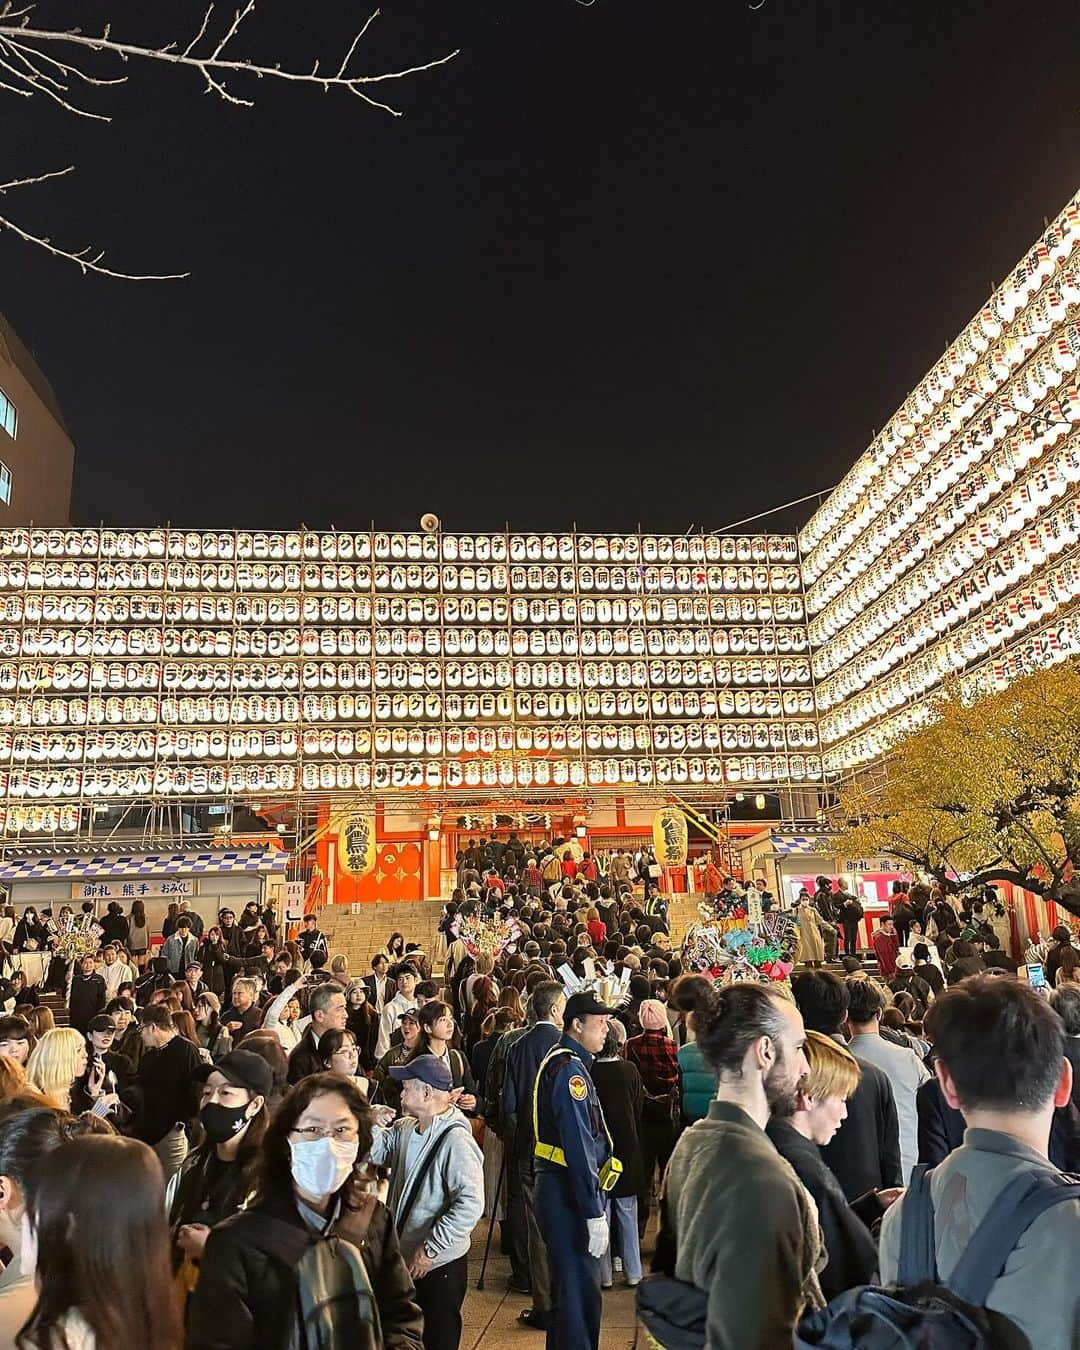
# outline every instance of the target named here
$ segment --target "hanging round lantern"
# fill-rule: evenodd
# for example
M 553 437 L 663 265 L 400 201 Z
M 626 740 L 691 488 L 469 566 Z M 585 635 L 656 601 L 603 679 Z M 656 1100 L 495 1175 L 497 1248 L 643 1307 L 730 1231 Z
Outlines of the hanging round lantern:
M 662 865 L 670 867 L 682 867 L 686 864 L 688 847 L 688 830 L 686 817 L 678 807 L 664 807 L 654 815 L 652 828 L 654 849 L 657 859 Z
M 374 820 L 366 814 L 357 812 L 346 817 L 340 822 L 338 837 L 338 862 L 342 871 L 355 878 L 363 877 L 374 869 L 376 857 Z

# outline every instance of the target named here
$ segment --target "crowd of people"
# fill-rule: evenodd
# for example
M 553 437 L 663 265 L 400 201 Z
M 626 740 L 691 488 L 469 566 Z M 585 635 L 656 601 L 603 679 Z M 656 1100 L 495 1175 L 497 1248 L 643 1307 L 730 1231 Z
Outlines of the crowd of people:
M 432 952 L 399 932 L 356 973 L 308 913 L 292 941 L 259 905 L 219 910 L 212 925 L 181 901 L 144 943 L 142 907 L 53 916 L 46 911 L 8 915 L 4 952 L 44 951 L 75 923 L 99 948 L 32 986 L 10 969 L 0 992 L 0 1350 L 115 1350 L 141 1344 L 167 1350 L 458 1349 L 472 1242 L 478 1229 L 508 1257 L 510 1288 L 530 1297 L 519 1325 L 543 1333 L 551 1350 L 599 1346 L 606 1288 L 631 1286 L 654 1342 L 735 1350 L 833 1343 L 845 1300 L 902 1280 L 905 1210 L 931 1206 L 935 1280 L 947 1283 L 1003 1190 L 1080 1169 L 1080 954 L 1067 927 L 1025 952 L 1048 976 L 1044 992 L 1028 986 L 998 944 L 990 896 L 960 906 L 925 887 L 898 888 L 867 954 L 846 940 L 852 895 L 824 878 L 797 903 L 801 953 L 790 986 L 722 982 L 684 970 L 646 850 L 597 858 L 564 840 L 530 851 L 513 835 L 494 851 L 484 838 L 464 849 Z M 1070 1234 L 1080 1233 L 1080 1197 L 1062 1191 L 1014 1239 L 1019 1259 L 986 1282 L 979 1305 L 1041 1350 L 1080 1346 L 1080 1300 L 1066 1275 Z

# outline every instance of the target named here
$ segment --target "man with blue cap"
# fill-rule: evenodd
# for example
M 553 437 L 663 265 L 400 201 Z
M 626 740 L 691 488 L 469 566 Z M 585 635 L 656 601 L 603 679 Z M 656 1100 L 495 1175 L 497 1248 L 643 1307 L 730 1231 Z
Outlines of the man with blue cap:
M 550 1257 L 553 1308 L 547 1331 L 546 1350 L 598 1350 L 602 1306 L 599 1258 L 610 1242 L 602 1192 L 614 1185 L 622 1165 L 612 1155 L 612 1146 L 590 1071 L 594 1056 L 602 1049 L 614 1009 L 606 1006 L 591 992 L 573 993 L 564 1006 L 562 1037 L 544 1058 L 537 1073 L 533 1091 L 537 1217 Z
M 483 1156 L 475 1142 L 469 1122 L 455 1104 L 456 1095 L 449 1066 L 438 1056 L 420 1055 L 403 1064 L 391 1066 L 388 1073 L 401 1084 L 402 1118 L 388 1125 L 393 1109 L 376 1106 L 370 1162 L 392 1168 L 387 1205 L 394 1217 L 402 1253 L 415 1282 L 416 1298 L 424 1313 L 424 1350 L 458 1350 L 462 1328 L 461 1309 L 466 1290 L 468 1253 L 472 1231 L 482 1215 L 484 1199 Z

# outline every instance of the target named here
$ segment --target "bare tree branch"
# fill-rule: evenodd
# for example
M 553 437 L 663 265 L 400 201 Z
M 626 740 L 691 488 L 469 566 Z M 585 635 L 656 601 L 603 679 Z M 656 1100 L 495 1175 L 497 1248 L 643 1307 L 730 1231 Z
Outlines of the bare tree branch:
M 378 74 L 348 73 L 358 45 L 381 11 L 373 11 L 348 46 L 340 64 L 332 74 L 321 73 L 318 60 L 310 71 L 265 64 L 232 54 L 239 31 L 255 11 L 255 0 L 247 0 L 234 11 L 221 36 L 200 53 L 200 45 L 207 39 L 220 6 L 211 3 L 195 36 L 182 48 L 174 41 L 158 48 L 114 39 L 108 25 L 97 35 L 74 30 L 35 28 L 29 25 L 30 10 L 0 11 L 0 51 L 10 59 L 20 55 L 31 69 L 25 77 L 31 92 L 50 93 L 34 60 L 48 59 L 40 49 L 41 44 L 67 45 L 115 57 L 126 63 L 129 59 L 155 61 L 193 69 L 203 77 L 208 91 L 235 105 L 253 107 L 253 100 L 234 93 L 226 84 L 230 77 L 250 77 L 310 85 L 327 92 L 339 89 L 397 117 L 400 112 L 366 92 L 368 87 L 431 70 L 454 59 L 458 50 L 417 65 Z M 89 84 L 120 83 L 127 77 L 121 76 L 108 81 L 96 80 L 76 67 L 65 67 L 68 74 L 77 74 Z M 65 104 L 71 111 L 98 118 L 102 115 Z
M 250 77 L 313 87 L 325 93 L 341 91 L 395 117 L 401 113 L 368 91 L 373 86 L 435 69 L 455 58 L 457 50 L 424 63 L 379 74 L 363 74 L 350 71 L 358 48 L 380 11 L 372 11 L 348 44 L 340 63 L 323 72 L 317 59 L 310 71 L 256 61 L 238 52 L 238 37 L 256 9 L 256 0 L 238 0 L 226 21 L 227 5 L 211 0 L 196 33 L 185 45 L 174 41 L 158 47 L 114 39 L 108 22 L 99 33 L 32 27 L 33 3 L 16 8 L 13 0 L 0 3 L 0 92 L 24 98 L 43 97 L 68 113 L 89 120 L 110 122 L 110 116 L 87 102 L 95 91 L 127 82 L 127 74 L 100 76 L 84 64 L 95 54 L 121 62 L 150 61 L 193 70 L 204 80 L 205 91 L 236 107 L 253 107 L 253 99 L 236 92 L 232 83 Z M 116 270 L 104 264 L 105 254 L 90 247 L 68 250 L 0 215 L 0 228 L 56 257 L 72 262 L 84 272 L 127 280 L 161 280 L 185 278 L 189 273 L 143 275 Z M 0 195 L 15 188 L 37 185 L 72 172 L 70 168 L 0 183 Z M 69 48 L 65 60 L 51 53 Z
M 34 245 L 54 256 L 74 263 L 84 274 L 93 273 L 115 279 L 142 281 L 180 279 L 187 277 L 190 273 L 168 274 L 135 274 L 116 270 L 104 264 L 105 254 L 103 250 L 94 251 L 91 245 L 79 250 L 71 250 L 62 248 L 47 237 L 36 235 L 24 229 L 6 216 L 0 215 L 0 230 L 7 230 L 26 242 Z M 11 190 L 26 186 L 34 186 L 50 180 L 66 176 L 73 171 L 74 165 L 61 170 L 48 172 L 34 177 L 15 180 L 0 184 L 0 196 Z

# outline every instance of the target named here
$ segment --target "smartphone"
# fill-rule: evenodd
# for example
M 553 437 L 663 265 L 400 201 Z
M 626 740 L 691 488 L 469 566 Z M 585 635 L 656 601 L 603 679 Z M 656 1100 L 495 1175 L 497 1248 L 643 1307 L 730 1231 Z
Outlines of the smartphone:
M 1034 989 L 1045 989 L 1047 985 L 1044 967 L 1040 962 L 1026 965 L 1027 976 L 1029 985 Z

